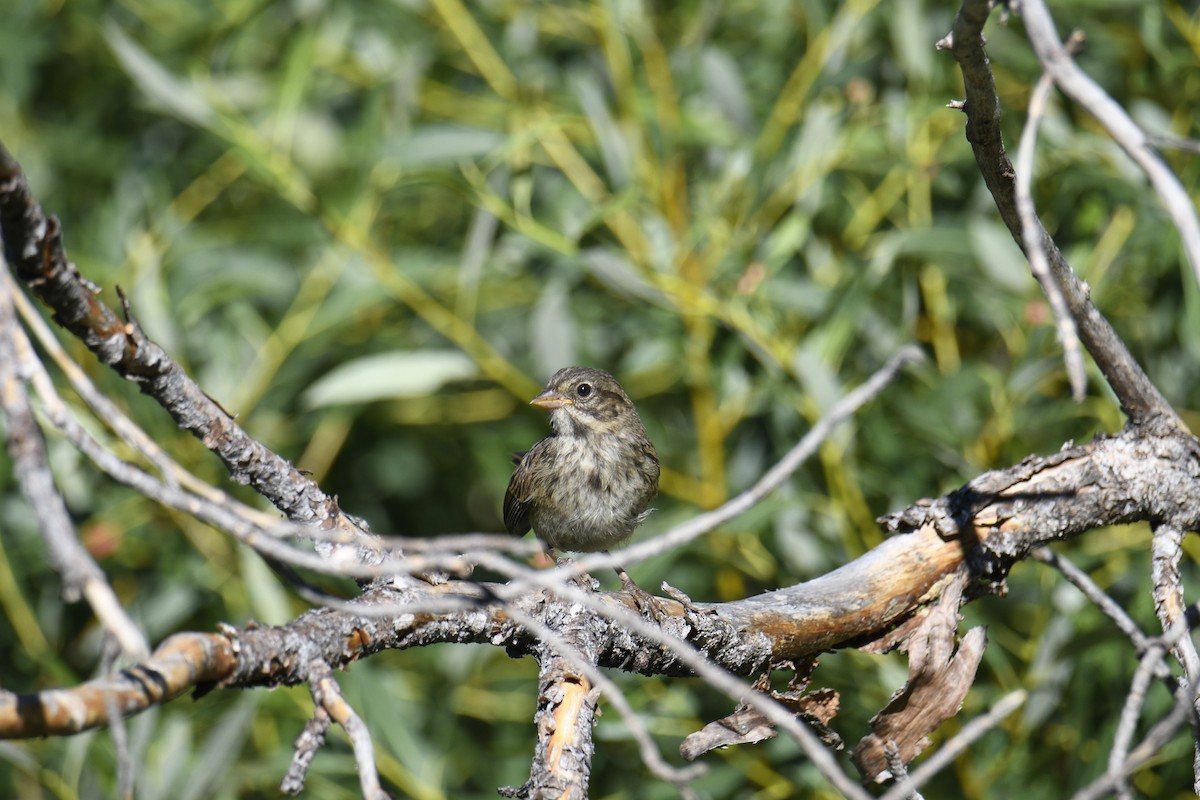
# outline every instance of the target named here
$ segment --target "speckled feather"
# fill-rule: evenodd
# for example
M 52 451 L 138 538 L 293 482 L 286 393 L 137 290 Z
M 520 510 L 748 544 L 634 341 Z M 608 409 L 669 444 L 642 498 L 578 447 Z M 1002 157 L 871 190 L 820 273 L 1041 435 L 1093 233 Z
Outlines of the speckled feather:
M 655 448 L 648 438 L 636 410 L 617 380 L 606 372 L 592 368 L 570 367 L 557 371 L 538 398 L 565 398 L 570 401 L 550 411 L 552 433 L 520 457 L 504 498 L 503 516 L 506 528 L 512 535 L 522 535 L 532 529 L 553 548 L 577 551 L 596 551 L 611 548 L 628 538 L 649 513 L 647 506 L 657 492 L 660 469 Z M 590 387 L 585 397 L 579 392 L 582 385 Z

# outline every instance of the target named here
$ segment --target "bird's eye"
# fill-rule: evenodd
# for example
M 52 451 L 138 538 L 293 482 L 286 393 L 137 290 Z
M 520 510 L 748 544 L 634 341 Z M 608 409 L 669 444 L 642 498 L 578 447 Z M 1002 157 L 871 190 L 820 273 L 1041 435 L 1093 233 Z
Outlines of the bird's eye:
M 592 392 L 592 386 L 587 383 L 581 383 L 576 389 L 576 394 L 581 398 L 587 398 Z

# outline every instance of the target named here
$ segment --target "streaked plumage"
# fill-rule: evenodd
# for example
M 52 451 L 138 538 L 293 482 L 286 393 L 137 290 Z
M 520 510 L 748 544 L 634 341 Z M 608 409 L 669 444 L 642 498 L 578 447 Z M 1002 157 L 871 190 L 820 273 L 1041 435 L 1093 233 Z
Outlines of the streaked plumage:
M 576 551 L 596 551 L 611 548 L 628 538 L 649 513 L 647 506 L 657 492 L 660 470 L 657 454 L 633 405 L 616 379 L 600 369 L 570 367 L 559 370 L 531 403 L 550 410 L 552 433 L 519 457 L 504 499 L 503 514 L 506 528 L 512 535 L 523 535 L 531 529 L 552 548 Z

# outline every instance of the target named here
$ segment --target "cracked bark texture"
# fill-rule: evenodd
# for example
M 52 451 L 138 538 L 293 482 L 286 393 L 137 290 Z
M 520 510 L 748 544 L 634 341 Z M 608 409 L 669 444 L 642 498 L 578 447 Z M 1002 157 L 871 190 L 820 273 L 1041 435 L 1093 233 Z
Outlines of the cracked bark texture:
M 872 551 L 827 575 L 773 592 L 726 603 L 663 604 L 672 610 L 663 623 L 665 632 L 692 645 L 714 663 L 738 675 L 754 675 L 776 662 L 801 659 L 841 646 L 864 646 L 874 650 L 898 645 L 903 637 L 893 636 L 937 599 L 962 568 L 972 578 L 965 597 L 987 591 L 1003 580 L 1009 568 L 1039 546 L 1103 526 L 1138 521 L 1167 521 L 1185 530 L 1200 528 L 1200 447 L 1194 437 L 1166 425 L 1156 436 L 1134 428 L 1044 457 L 1032 457 L 1009 469 L 986 473 L 941 499 L 921 501 L 880 521 L 893 535 Z M 513 621 L 505 604 L 488 603 L 478 584 L 451 581 L 442 585 L 373 589 L 347 605 L 364 611 L 316 609 L 285 625 L 227 630 L 219 674 L 205 673 L 210 684 L 228 687 L 292 685 L 308 681 L 307 665 L 317 660 L 339 669 L 376 652 L 445 643 L 484 643 L 502 647 L 512 656 L 539 655 L 539 642 Z M 645 675 L 687 676 L 692 674 L 672 649 L 628 631 L 605 616 L 537 590 L 512 600 L 511 606 L 556 629 L 586 631 L 588 655 L 602 668 L 632 668 Z M 0 737 L 27 735 L 29 715 L 37 713 L 37 695 L 0 695 Z M 480 605 L 466 610 L 373 616 L 372 608 L 455 596 L 477 597 Z M 627 599 L 619 593 L 597 592 L 598 600 L 627 608 Z M 76 733 L 77 727 L 38 732 Z

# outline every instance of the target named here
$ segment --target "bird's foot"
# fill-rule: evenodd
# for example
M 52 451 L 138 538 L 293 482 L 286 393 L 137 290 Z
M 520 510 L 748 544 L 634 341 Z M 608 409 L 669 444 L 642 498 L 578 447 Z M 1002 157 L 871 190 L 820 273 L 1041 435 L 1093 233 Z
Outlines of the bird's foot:
M 662 583 L 662 590 L 668 595 L 682 605 L 686 613 L 709 614 L 717 613 L 710 608 L 702 608 L 694 604 L 690 597 L 681 590 L 665 582 Z
M 599 590 L 600 586 L 600 582 L 587 573 L 583 573 L 568 581 L 586 592 L 595 592 Z
M 660 599 L 649 593 L 636 584 L 630 576 L 622 569 L 617 570 L 622 583 L 622 590 L 631 596 L 641 615 L 650 621 L 660 625 L 670 615 Z
M 576 586 L 586 592 L 594 592 L 599 590 L 600 586 L 599 581 L 588 574 L 584 572 L 568 580 L 567 582 Z M 573 563 L 572 559 L 559 553 L 552 549 L 547 552 L 554 558 L 557 567 L 564 567 Z

